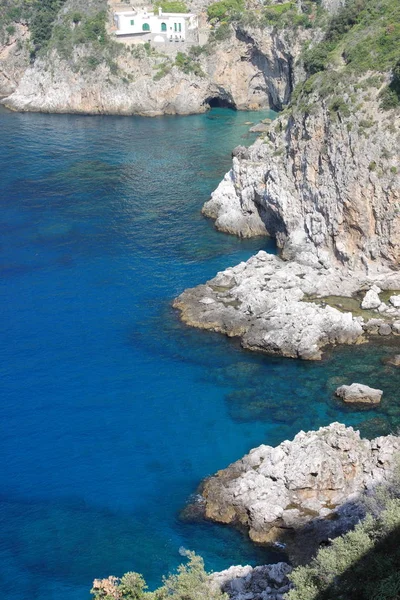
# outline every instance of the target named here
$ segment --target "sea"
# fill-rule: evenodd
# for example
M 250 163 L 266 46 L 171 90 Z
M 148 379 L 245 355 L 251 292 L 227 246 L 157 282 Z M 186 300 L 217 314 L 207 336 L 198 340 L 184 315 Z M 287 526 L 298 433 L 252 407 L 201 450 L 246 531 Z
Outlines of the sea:
M 264 237 L 245 241 L 216 231 L 212 222 L 201 216 L 201 207 L 231 165 L 231 151 L 237 144 L 248 145 L 256 138 L 249 131 L 250 123 L 275 114 L 230 111 L 216 108 L 203 115 L 157 118 L 27 114 L 0 111 L 0 465 L 0 589 L 7 600 L 88 600 L 93 579 L 135 571 L 142 573 L 152 590 L 183 561 L 182 547 L 203 555 L 207 570 L 221 570 L 233 564 L 260 564 L 281 560 L 280 551 L 254 546 L 243 533 L 225 526 L 184 518 L 202 480 L 262 443 L 275 445 L 301 431 L 340 421 L 356 427 L 368 437 L 395 431 L 400 423 L 400 369 L 385 364 L 385 358 L 396 352 L 396 340 L 332 350 L 319 363 L 280 359 L 244 351 L 236 340 L 184 326 L 170 303 L 183 290 L 212 278 L 218 271 L 243 261 L 259 250 L 276 253 L 274 241 Z M 357 381 L 384 389 L 382 406 L 369 410 L 345 408 L 332 397 L 337 385 Z

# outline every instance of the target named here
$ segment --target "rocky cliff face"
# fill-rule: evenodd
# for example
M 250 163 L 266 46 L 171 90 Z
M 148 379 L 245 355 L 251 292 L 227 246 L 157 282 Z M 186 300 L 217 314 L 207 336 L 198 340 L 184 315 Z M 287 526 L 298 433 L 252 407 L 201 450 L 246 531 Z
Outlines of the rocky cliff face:
M 16 36 L 10 37 L 1 52 L 0 92 L 6 96 L 5 104 L 12 109 L 26 111 L 156 115 L 167 114 L 184 114 L 202 112 L 215 103 L 239 109 L 273 108 L 279 110 L 288 102 L 295 84 L 303 76 L 297 62 L 304 41 L 315 34 L 307 30 L 277 29 L 271 26 L 259 28 L 237 24 L 225 30 L 221 40 L 215 40 L 201 52 L 189 59 L 190 65 L 175 66 L 175 57 L 180 47 L 153 45 L 152 49 L 117 41 L 112 37 L 113 3 L 105 0 L 91 0 L 84 4 L 79 0 L 65 0 L 55 22 L 51 39 L 46 41 L 46 51 L 42 48 L 33 62 L 29 65 L 29 32 L 26 24 L 15 23 Z M 107 8 L 108 35 L 101 33 Z M 90 21 L 98 18 L 99 22 L 94 30 Z
M 295 82 L 296 74 L 293 66 L 301 46 L 300 38 L 295 39 L 293 34 L 273 32 L 272 28 L 261 30 L 233 29 L 231 38 L 215 45 L 212 53 L 204 53 L 198 60 L 203 72 L 202 76 L 184 72 L 175 66 L 163 75 L 163 67 L 167 57 L 163 56 L 162 49 L 148 53 L 141 49 L 128 47 L 122 44 L 114 44 L 112 61 L 92 62 L 92 67 L 81 68 L 86 63 L 90 62 L 91 50 L 84 45 L 75 47 L 72 56 L 65 58 L 55 47 L 45 56 L 38 59 L 25 72 L 16 90 L 5 101 L 6 106 L 18 110 L 53 112 L 71 112 L 121 114 L 138 114 L 151 116 L 163 114 L 184 114 L 202 112 L 208 108 L 209 102 L 213 101 L 239 109 L 253 109 L 269 107 L 279 110 L 288 101 Z
M 11 33 L 6 32 L 2 39 L 0 38 L 0 97 L 6 97 L 13 93 L 16 89 L 22 77 L 29 65 L 29 52 L 27 47 L 27 43 L 29 39 L 29 31 L 27 25 L 23 23 L 19 23 L 11 28 Z
M 315 545 L 331 536 L 344 531 L 359 518 L 360 514 L 357 502 L 361 494 L 390 479 L 400 447 L 400 439 L 394 436 L 381 437 L 370 441 L 360 438 L 359 433 L 338 423 L 334 423 L 317 431 L 301 432 L 291 441 L 286 441 L 275 448 L 263 445 L 253 450 L 242 459 L 234 463 L 205 482 L 203 493 L 206 517 L 212 520 L 246 527 L 252 540 L 263 543 L 272 543 L 278 540 L 287 542 L 289 551 L 295 547 L 295 536 L 300 533 L 304 544 L 307 531 L 312 531 L 313 545 L 299 552 L 303 557 L 315 550 Z
M 234 156 L 232 169 L 204 207 L 204 214 L 216 219 L 216 226 L 221 230 L 244 236 L 267 234 L 275 237 L 284 259 L 292 259 L 309 264 L 317 263 L 342 265 L 347 268 L 371 271 L 398 267 L 400 256 L 400 168 L 398 155 L 400 116 L 398 110 L 382 111 L 379 105 L 379 92 L 385 81 L 369 75 L 345 88 L 337 84 L 334 96 L 322 97 L 318 94 L 304 95 L 298 99 L 291 111 L 283 115 L 272 125 L 268 134 L 249 149 L 238 149 Z

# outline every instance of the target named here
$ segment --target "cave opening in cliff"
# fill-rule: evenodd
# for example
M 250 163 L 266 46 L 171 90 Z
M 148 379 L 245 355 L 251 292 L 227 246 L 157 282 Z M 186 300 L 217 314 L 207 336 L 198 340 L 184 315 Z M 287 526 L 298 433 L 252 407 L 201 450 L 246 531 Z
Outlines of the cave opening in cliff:
M 232 110 L 237 110 L 234 102 L 226 98 L 222 98 L 217 96 L 215 97 L 210 97 L 205 100 L 205 104 L 209 106 L 210 110 L 212 108 L 228 108 Z

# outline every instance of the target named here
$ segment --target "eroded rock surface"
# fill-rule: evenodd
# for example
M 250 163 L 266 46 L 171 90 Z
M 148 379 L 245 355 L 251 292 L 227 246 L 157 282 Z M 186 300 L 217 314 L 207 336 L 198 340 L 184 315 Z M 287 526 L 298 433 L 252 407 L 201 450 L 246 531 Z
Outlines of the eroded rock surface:
M 228 594 L 230 600 L 281 600 L 283 596 L 292 586 L 287 576 L 291 573 L 292 567 L 288 564 L 284 562 L 273 564 L 254 567 L 248 566 L 233 566 L 223 571 L 210 574 L 211 587 L 219 589 Z
M 373 285 L 369 277 L 361 273 L 349 273 L 338 268 L 324 266 L 321 262 L 308 265 L 296 261 L 286 262 L 276 256 L 261 251 L 246 262 L 227 269 L 205 284 L 185 291 L 175 300 L 174 306 L 180 310 L 182 320 L 189 325 L 240 337 L 243 347 L 286 357 L 309 359 L 320 359 L 323 348 L 329 345 L 362 343 L 366 334 L 379 333 L 382 327 L 387 327 L 392 333 L 392 326 L 388 321 L 375 319 L 376 323 L 329 306 L 307 301 L 309 296 L 349 296 L 362 287 L 367 288 Z M 384 286 L 395 289 L 400 285 L 400 274 L 392 271 L 386 274 L 375 274 L 374 279 Z M 392 316 L 394 321 L 399 318 L 400 312 L 396 311 Z
M 206 481 L 203 490 L 206 517 L 214 521 L 247 527 L 251 540 L 263 543 L 271 543 L 277 540 L 287 540 L 290 535 L 312 531 L 313 546 L 323 539 L 344 531 L 360 517 L 357 506 L 357 500 L 362 493 L 385 481 L 389 480 L 400 448 L 400 438 L 393 436 L 379 437 L 373 440 L 361 439 L 359 433 L 339 423 L 334 423 L 317 431 L 301 432 L 291 441 L 285 441 L 276 447 L 261 445 L 239 460 Z M 303 537 L 302 543 L 307 545 Z
M 236 109 L 282 108 L 289 100 L 291 92 L 302 71 L 294 68 L 296 58 L 300 55 L 302 43 L 312 34 L 306 31 L 300 34 L 294 32 L 276 31 L 272 26 L 263 30 L 238 26 L 232 29 L 230 38 L 216 44 L 212 52 L 202 54 L 196 59 L 201 67 L 202 75 L 186 72 L 173 65 L 175 57 L 170 47 L 156 46 L 151 52 L 137 46 L 133 51 L 130 46 L 114 42 L 112 49 L 104 49 L 104 56 L 94 56 L 90 45 L 76 45 L 67 57 L 53 45 L 48 53 L 37 58 L 33 64 L 25 66 L 25 71 L 4 101 L 5 105 L 15 110 L 26 111 L 108 114 L 137 114 L 151 116 L 166 114 L 180 114 L 201 113 L 208 109 L 211 98 Z M 60 18 L 74 9 L 74 0 L 67 0 Z M 163 65 L 169 65 L 165 71 Z
M 385 84 L 384 80 L 381 87 L 368 88 L 368 93 L 357 88 L 357 108 L 351 104 L 351 90 L 345 91 L 343 98 L 347 111 L 338 115 L 331 110 L 328 101 L 311 95 L 308 108 L 294 106 L 289 116 L 283 115 L 271 125 L 269 132 L 248 149 L 243 149 L 235 154 L 231 169 L 204 207 L 203 212 L 214 219 L 218 229 L 245 237 L 268 234 L 275 238 L 284 258 L 310 263 L 321 260 L 364 271 L 398 267 L 400 256 L 400 214 L 396 208 L 400 199 L 400 173 L 398 161 L 398 131 L 400 123 L 400 111 L 381 111 L 379 95 Z M 370 122 L 364 117 L 368 113 Z M 362 128 L 368 124 L 368 131 Z
M 338 388 L 335 393 L 338 397 L 342 398 L 344 402 L 356 404 L 370 404 L 375 405 L 380 403 L 382 397 L 383 391 L 379 389 L 375 389 L 365 385 L 357 383 L 354 383 L 350 385 L 343 385 Z

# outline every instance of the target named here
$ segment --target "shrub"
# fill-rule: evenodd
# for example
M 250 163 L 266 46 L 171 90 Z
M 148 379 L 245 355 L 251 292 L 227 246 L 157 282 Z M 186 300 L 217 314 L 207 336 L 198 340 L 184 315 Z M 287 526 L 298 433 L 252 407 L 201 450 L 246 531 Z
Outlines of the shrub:
M 154 10 L 157 11 L 160 6 L 162 11 L 168 13 L 187 13 L 188 9 L 186 5 L 183 1 L 179 0 L 162 0 L 157 2 L 154 6 Z
M 147 587 L 143 578 L 140 574 L 133 572 L 126 573 L 121 579 L 113 577 L 101 581 L 95 580 L 91 593 L 95 600 L 217 600 L 228 600 L 228 596 L 220 591 L 210 589 L 208 573 L 204 570 L 204 560 L 193 552 L 183 550 L 182 552 L 188 559 L 188 564 L 179 566 L 176 573 L 163 578 L 163 585 L 153 592 L 145 591 Z
M 58 13 L 65 0 L 41 0 L 41 2 L 35 5 L 32 17 L 30 23 L 31 40 L 33 45 L 32 56 L 33 57 L 42 49 L 46 47 L 51 37 L 56 16 Z
M 311 75 L 316 73 L 325 69 L 327 65 L 329 52 L 331 51 L 333 45 L 326 43 L 320 43 L 314 47 L 305 51 L 303 58 L 304 62 L 304 66 L 308 74 Z
M 144 597 L 144 592 L 147 587 L 146 583 L 143 577 L 139 574 L 135 572 L 128 572 L 123 575 L 118 586 L 118 590 L 121 596 L 125 600 L 139 600 Z
M 83 28 L 83 32 L 86 37 L 86 41 L 97 41 L 103 44 L 106 40 L 107 35 L 106 34 L 105 24 L 106 18 L 106 13 L 102 11 L 93 16 L 86 19 L 82 26 Z
M 182 52 L 178 52 L 175 59 L 174 65 L 184 72 L 184 73 L 188 74 L 192 73 L 200 77 L 204 77 L 205 75 L 202 69 L 200 64 L 194 60 L 188 55 Z
M 349 108 L 343 99 L 339 97 L 334 97 L 330 103 L 329 106 L 329 111 L 335 113 L 339 113 L 343 116 L 349 116 L 350 112 Z
M 236 14 L 240 14 L 244 9 L 244 0 L 220 0 L 208 6 L 207 11 L 207 15 L 209 20 L 213 20 L 220 21 L 226 18 L 231 17 Z
M 218 28 L 211 32 L 209 39 L 210 42 L 217 41 L 224 41 L 228 39 L 232 36 L 232 29 L 229 23 L 221 23 Z
M 365 519 L 358 524 L 353 531 L 333 540 L 331 546 L 321 549 L 310 564 L 296 568 L 290 576 L 295 586 L 285 597 L 289 600 L 379 600 L 397 600 L 400 595 L 400 547 L 398 540 L 400 525 L 400 510 L 399 487 L 396 475 L 391 485 L 378 487 L 366 503 L 366 507 L 369 512 Z
M 83 19 L 83 17 L 81 13 L 76 11 L 77 12 L 72 13 L 71 18 L 72 22 L 75 24 L 76 24 L 80 23 Z

